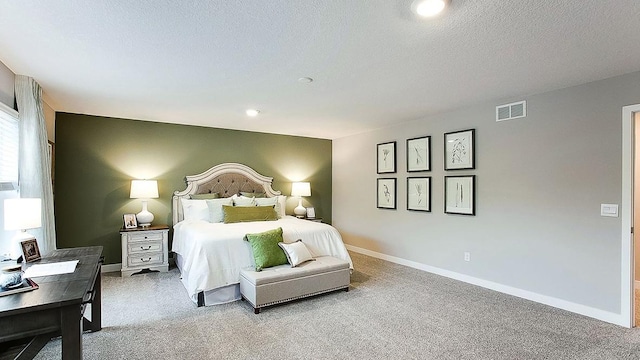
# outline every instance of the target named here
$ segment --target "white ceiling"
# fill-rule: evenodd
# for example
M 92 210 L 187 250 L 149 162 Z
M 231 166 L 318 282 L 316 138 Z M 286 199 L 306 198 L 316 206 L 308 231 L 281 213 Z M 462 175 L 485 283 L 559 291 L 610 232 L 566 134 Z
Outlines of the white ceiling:
M 593 81 L 640 70 L 640 0 L 452 0 L 448 10 L 436 19 L 419 19 L 410 12 L 411 0 L 108 0 L 22 1 L 0 0 L 0 60 L 14 72 L 34 77 L 44 88 L 49 104 L 58 111 L 306 136 L 332 139 L 408 121 L 478 103 L 528 95 Z M 243 113 L 248 107 L 262 110 L 259 118 L 249 118 Z M 296 79 L 307 75 L 316 81 L 302 85 Z

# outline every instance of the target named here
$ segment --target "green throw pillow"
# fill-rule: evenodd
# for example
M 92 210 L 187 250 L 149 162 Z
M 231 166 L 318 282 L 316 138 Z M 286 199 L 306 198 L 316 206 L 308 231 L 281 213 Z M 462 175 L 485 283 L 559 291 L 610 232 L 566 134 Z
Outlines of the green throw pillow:
M 260 233 L 248 234 L 245 235 L 244 239 L 250 243 L 252 248 L 255 264 L 255 270 L 260 271 L 264 268 L 280 265 L 287 264 L 288 262 L 287 258 L 282 248 L 279 247 L 278 243 L 283 242 L 282 232 L 283 233 L 281 226 L 278 228 Z
M 278 219 L 274 206 L 233 206 L 223 205 L 224 223 L 232 223 L 254 221 L 274 221 Z

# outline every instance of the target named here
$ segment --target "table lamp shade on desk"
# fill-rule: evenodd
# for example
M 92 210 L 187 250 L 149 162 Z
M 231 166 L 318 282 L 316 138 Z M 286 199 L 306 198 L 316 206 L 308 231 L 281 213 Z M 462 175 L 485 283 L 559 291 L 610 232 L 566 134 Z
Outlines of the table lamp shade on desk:
M 40 198 L 18 198 L 14 199 L 4 199 L 4 226 L 5 230 L 20 230 L 12 240 L 11 253 L 12 258 L 18 258 L 21 253 L 20 242 L 29 239 L 35 239 L 35 236 L 27 232 L 28 229 L 40 228 L 42 225 L 42 219 L 41 210 L 42 206 Z

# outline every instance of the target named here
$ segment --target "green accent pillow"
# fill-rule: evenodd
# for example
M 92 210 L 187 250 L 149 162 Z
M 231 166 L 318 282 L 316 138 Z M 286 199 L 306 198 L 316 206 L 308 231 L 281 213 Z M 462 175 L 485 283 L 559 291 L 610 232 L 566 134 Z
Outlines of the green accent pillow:
M 250 243 L 252 248 L 255 264 L 255 271 L 261 271 L 265 268 L 280 265 L 288 264 L 287 258 L 282 248 L 277 244 L 284 241 L 282 235 L 283 232 L 281 227 L 278 228 L 260 233 L 248 234 L 245 235 L 244 239 Z
M 194 194 L 190 195 L 190 198 L 193 199 L 215 199 L 220 198 L 219 193 L 215 192 L 217 193 L 212 193 Z
M 273 206 L 250 206 L 246 207 L 242 206 L 233 206 L 223 205 L 224 223 L 232 223 L 254 221 L 271 221 L 278 220 L 278 216 Z

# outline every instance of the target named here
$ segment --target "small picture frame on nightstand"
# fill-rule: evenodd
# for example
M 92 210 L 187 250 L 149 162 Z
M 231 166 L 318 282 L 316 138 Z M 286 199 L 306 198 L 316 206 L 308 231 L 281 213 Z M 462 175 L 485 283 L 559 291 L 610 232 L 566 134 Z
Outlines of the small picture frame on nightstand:
M 126 229 L 130 229 L 137 228 L 138 225 L 137 224 L 136 215 L 134 214 L 125 214 L 123 215 L 124 227 Z
M 307 207 L 307 218 L 310 219 L 314 219 L 316 216 L 314 207 Z

